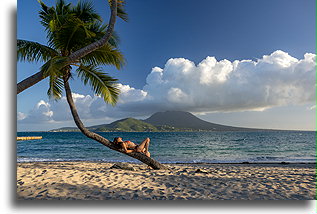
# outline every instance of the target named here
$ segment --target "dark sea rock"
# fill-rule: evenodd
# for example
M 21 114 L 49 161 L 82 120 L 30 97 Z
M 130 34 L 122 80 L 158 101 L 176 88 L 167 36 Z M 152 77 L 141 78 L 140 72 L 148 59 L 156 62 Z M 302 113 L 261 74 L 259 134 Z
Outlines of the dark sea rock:
M 282 161 L 281 164 L 284 165 L 290 164 L 288 163 L 290 162 L 286 162 Z
M 135 170 L 130 164 L 126 163 L 115 163 L 114 165 L 109 168 L 112 169 L 119 169 L 128 170 L 135 171 Z
M 209 174 L 208 173 L 208 172 L 204 170 L 198 169 L 194 172 L 197 173 Z

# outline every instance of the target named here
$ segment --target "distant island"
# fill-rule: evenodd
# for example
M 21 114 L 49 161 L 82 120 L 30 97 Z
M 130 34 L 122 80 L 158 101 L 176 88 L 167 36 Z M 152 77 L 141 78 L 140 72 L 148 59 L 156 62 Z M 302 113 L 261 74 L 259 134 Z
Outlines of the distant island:
M 178 111 L 168 111 L 164 112 L 158 112 L 154 114 L 148 118 L 144 120 L 140 120 L 133 118 L 127 118 L 115 121 L 109 124 L 104 124 L 87 127 L 89 130 L 97 132 L 186 132 L 209 131 L 257 131 L 262 129 L 247 128 L 239 127 L 227 126 L 208 122 L 200 119 L 192 114 L 188 112 Z M 75 127 L 64 127 L 61 128 L 50 130 L 50 132 L 76 132 L 80 130 Z

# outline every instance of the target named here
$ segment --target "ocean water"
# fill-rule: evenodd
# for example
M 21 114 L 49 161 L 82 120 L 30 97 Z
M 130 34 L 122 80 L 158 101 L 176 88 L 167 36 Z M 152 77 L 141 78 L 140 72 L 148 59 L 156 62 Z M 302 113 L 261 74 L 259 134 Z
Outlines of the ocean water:
M 293 131 L 260 131 L 256 132 L 146 132 L 98 133 L 110 140 L 117 136 L 121 136 L 125 140 L 129 140 L 139 144 L 145 137 L 150 137 L 151 141 L 150 146 L 150 151 L 153 158 L 163 163 L 239 163 L 247 161 L 252 163 L 273 162 L 315 162 L 316 158 L 316 139 L 315 132 Z M 99 161 L 139 162 L 139 161 L 120 153 L 111 150 L 95 141 L 89 139 L 79 132 L 67 132 L 63 133 L 55 132 L 18 132 L 16 136 L 43 136 L 42 140 L 17 141 L 17 162 L 44 161 Z

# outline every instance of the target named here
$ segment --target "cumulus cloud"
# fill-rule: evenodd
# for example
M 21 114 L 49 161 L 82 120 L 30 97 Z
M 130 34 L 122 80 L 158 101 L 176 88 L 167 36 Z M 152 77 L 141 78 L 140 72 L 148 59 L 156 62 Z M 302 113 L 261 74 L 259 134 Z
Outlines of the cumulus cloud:
M 163 68 L 154 67 L 146 79 L 146 84 L 141 90 L 126 85 L 118 84 L 121 92 L 118 104 L 114 108 L 105 104 L 102 98 L 95 96 L 72 94 L 80 115 L 84 119 L 111 117 L 115 119 L 130 116 L 144 116 L 158 111 L 173 110 L 180 110 L 203 114 L 207 112 L 262 111 L 271 107 L 290 105 L 301 105 L 315 101 L 315 82 L 316 54 L 306 53 L 303 59 L 297 59 L 282 51 L 278 50 L 257 60 L 236 60 L 232 62 L 226 59 L 218 61 L 215 57 L 208 56 L 198 64 L 183 58 L 170 58 Z M 58 121 L 72 119 L 65 97 L 58 102 L 48 103 L 41 100 L 29 114 L 19 113 L 18 118 L 22 121 L 29 121 L 35 119 L 39 121 Z
M 48 122 L 52 121 L 52 116 L 53 118 L 54 112 L 50 109 L 51 105 L 49 103 L 42 100 L 40 100 L 31 111 L 27 114 L 20 112 L 18 112 L 17 117 L 18 121 L 21 121 L 29 123 L 37 122 L 41 123 L 42 122 Z
M 35 123 L 48 122 L 52 123 L 62 121 L 68 121 L 72 120 L 70 110 L 67 102 L 66 97 L 62 97 L 59 101 L 51 101 L 47 102 L 40 100 L 28 114 L 18 112 L 18 120 L 21 123 Z M 94 99 L 98 99 L 97 97 L 93 98 L 89 95 L 81 95 L 74 92 L 72 95 L 78 111 L 83 119 L 91 119 L 91 111 L 90 106 Z
M 26 114 L 25 114 L 21 112 L 17 112 L 17 119 L 18 121 L 21 120 L 25 119 L 27 117 Z
M 127 85 L 123 85 L 119 84 L 118 86 L 121 90 L 120 100 L 115 108 L 111 106 L 106 104 L 102 98 L 98 96 L 83 95 L 75 93 L 71 93 L 78 112 L 82 120 L 87 121 L 99 120 L 105 122 L 110 121 L 113 119 L 124 117 L 128 115 L 128 112 L 126 111 L 124 106 L 128 103 L 129 105 L 133 105 L 133 103 L 137 103 L 141 98 L 141 100 L 147 95 L 144 91 L 133 88 Z M 71 121 L 73 120 L 67 101 L 66 97 L 62 97 L 59 101 L 50 101 L 46 102 L 42 100 L 39 101 L 29 113 L 17 112 L 17 119 L 20 124 L 29 123 L 57 123 L 65 121 Z M 121 106 L 122 110 L 118 110 Z
M 314 101 L 315 97 L 315 63 L 316 55 L 308 53 L 304 55 L 304 59 L 299 60 L 282 51 L 279 50 L 274 52 L 270 55 L 266 55 L 256 61 L 248 60 L 238 60 L 231 62 L 227 60 L 223 60 L 217 61 L 215 57 L 208 57 L 196 65 L 188 59 L 178 58 L 168 60 L 164 68 L 154 68 L 147 78 L 147 84 L 143 90 L 147 92 L 149 97 L 155 97 L 155 102 L 163 108 L 173 108 L 195 112 L 236 111 L 262 110 L 276 106 L 292 104 L 301 104 Z

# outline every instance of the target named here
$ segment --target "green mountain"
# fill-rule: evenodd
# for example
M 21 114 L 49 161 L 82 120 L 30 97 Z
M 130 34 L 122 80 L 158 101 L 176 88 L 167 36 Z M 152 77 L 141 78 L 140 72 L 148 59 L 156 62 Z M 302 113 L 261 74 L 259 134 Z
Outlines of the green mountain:
M 97 132 L 169 132 L 204 131 L 254 131 L 260 129 L 255 129 L 236 127 L 222 125 L 208 122 L 200 119 L 188 112 L 174 111 L 169 111 L 165 112 L 159 112 L 154 114 L 146 120 L 140 120 L 132 118 L 127 118 L 113 122 L 109 124 L 105 124 L 87 127 L 89 130 Z M 62 128 L 51 130 L 53 132 L 60 132 L 79 131 L 76 127 L 65 127 Z
M 127 118 L 125 119 L 119 120 L 109 124 L 105 124 L 87 127 L 89 130 L 97 132 L 151 132 L 160 131 L 155 127 L 157 126 L 152 125 L 141 120 L 139 120 L 132 118 Z M 54 129 L 50 131 L 57 132 L 65 132 L 74 131 L 78 131 L 80 130 L 74 127 L 62 127 L 64 128 Z
M 153 125 L 158 126 L 163 126 L 163 125 L 172 127 L 176 127 L 179 129 L 200 130 L 213 131 L 247 131 L 256 130 L 254 129 L 246 128 L 229 126 L 212 123 L 202 120 L 192 114 L 188 112 L 178 111 L 168 111 L 164 112 L 158 112 L 154 114 L 150 117 L 144 121 Z
M 132 118 L 127 118 L 125 119 L 119 120 L 109 124 L 102 125 L 89 127 L 90 130 L 94 129 L 94 131 L 128 131 L 126 132 L 133 131 L 139 132 L 148 131 L 158 131 L 158 130 L 155 126 L 150 124 L 143 121 Z

